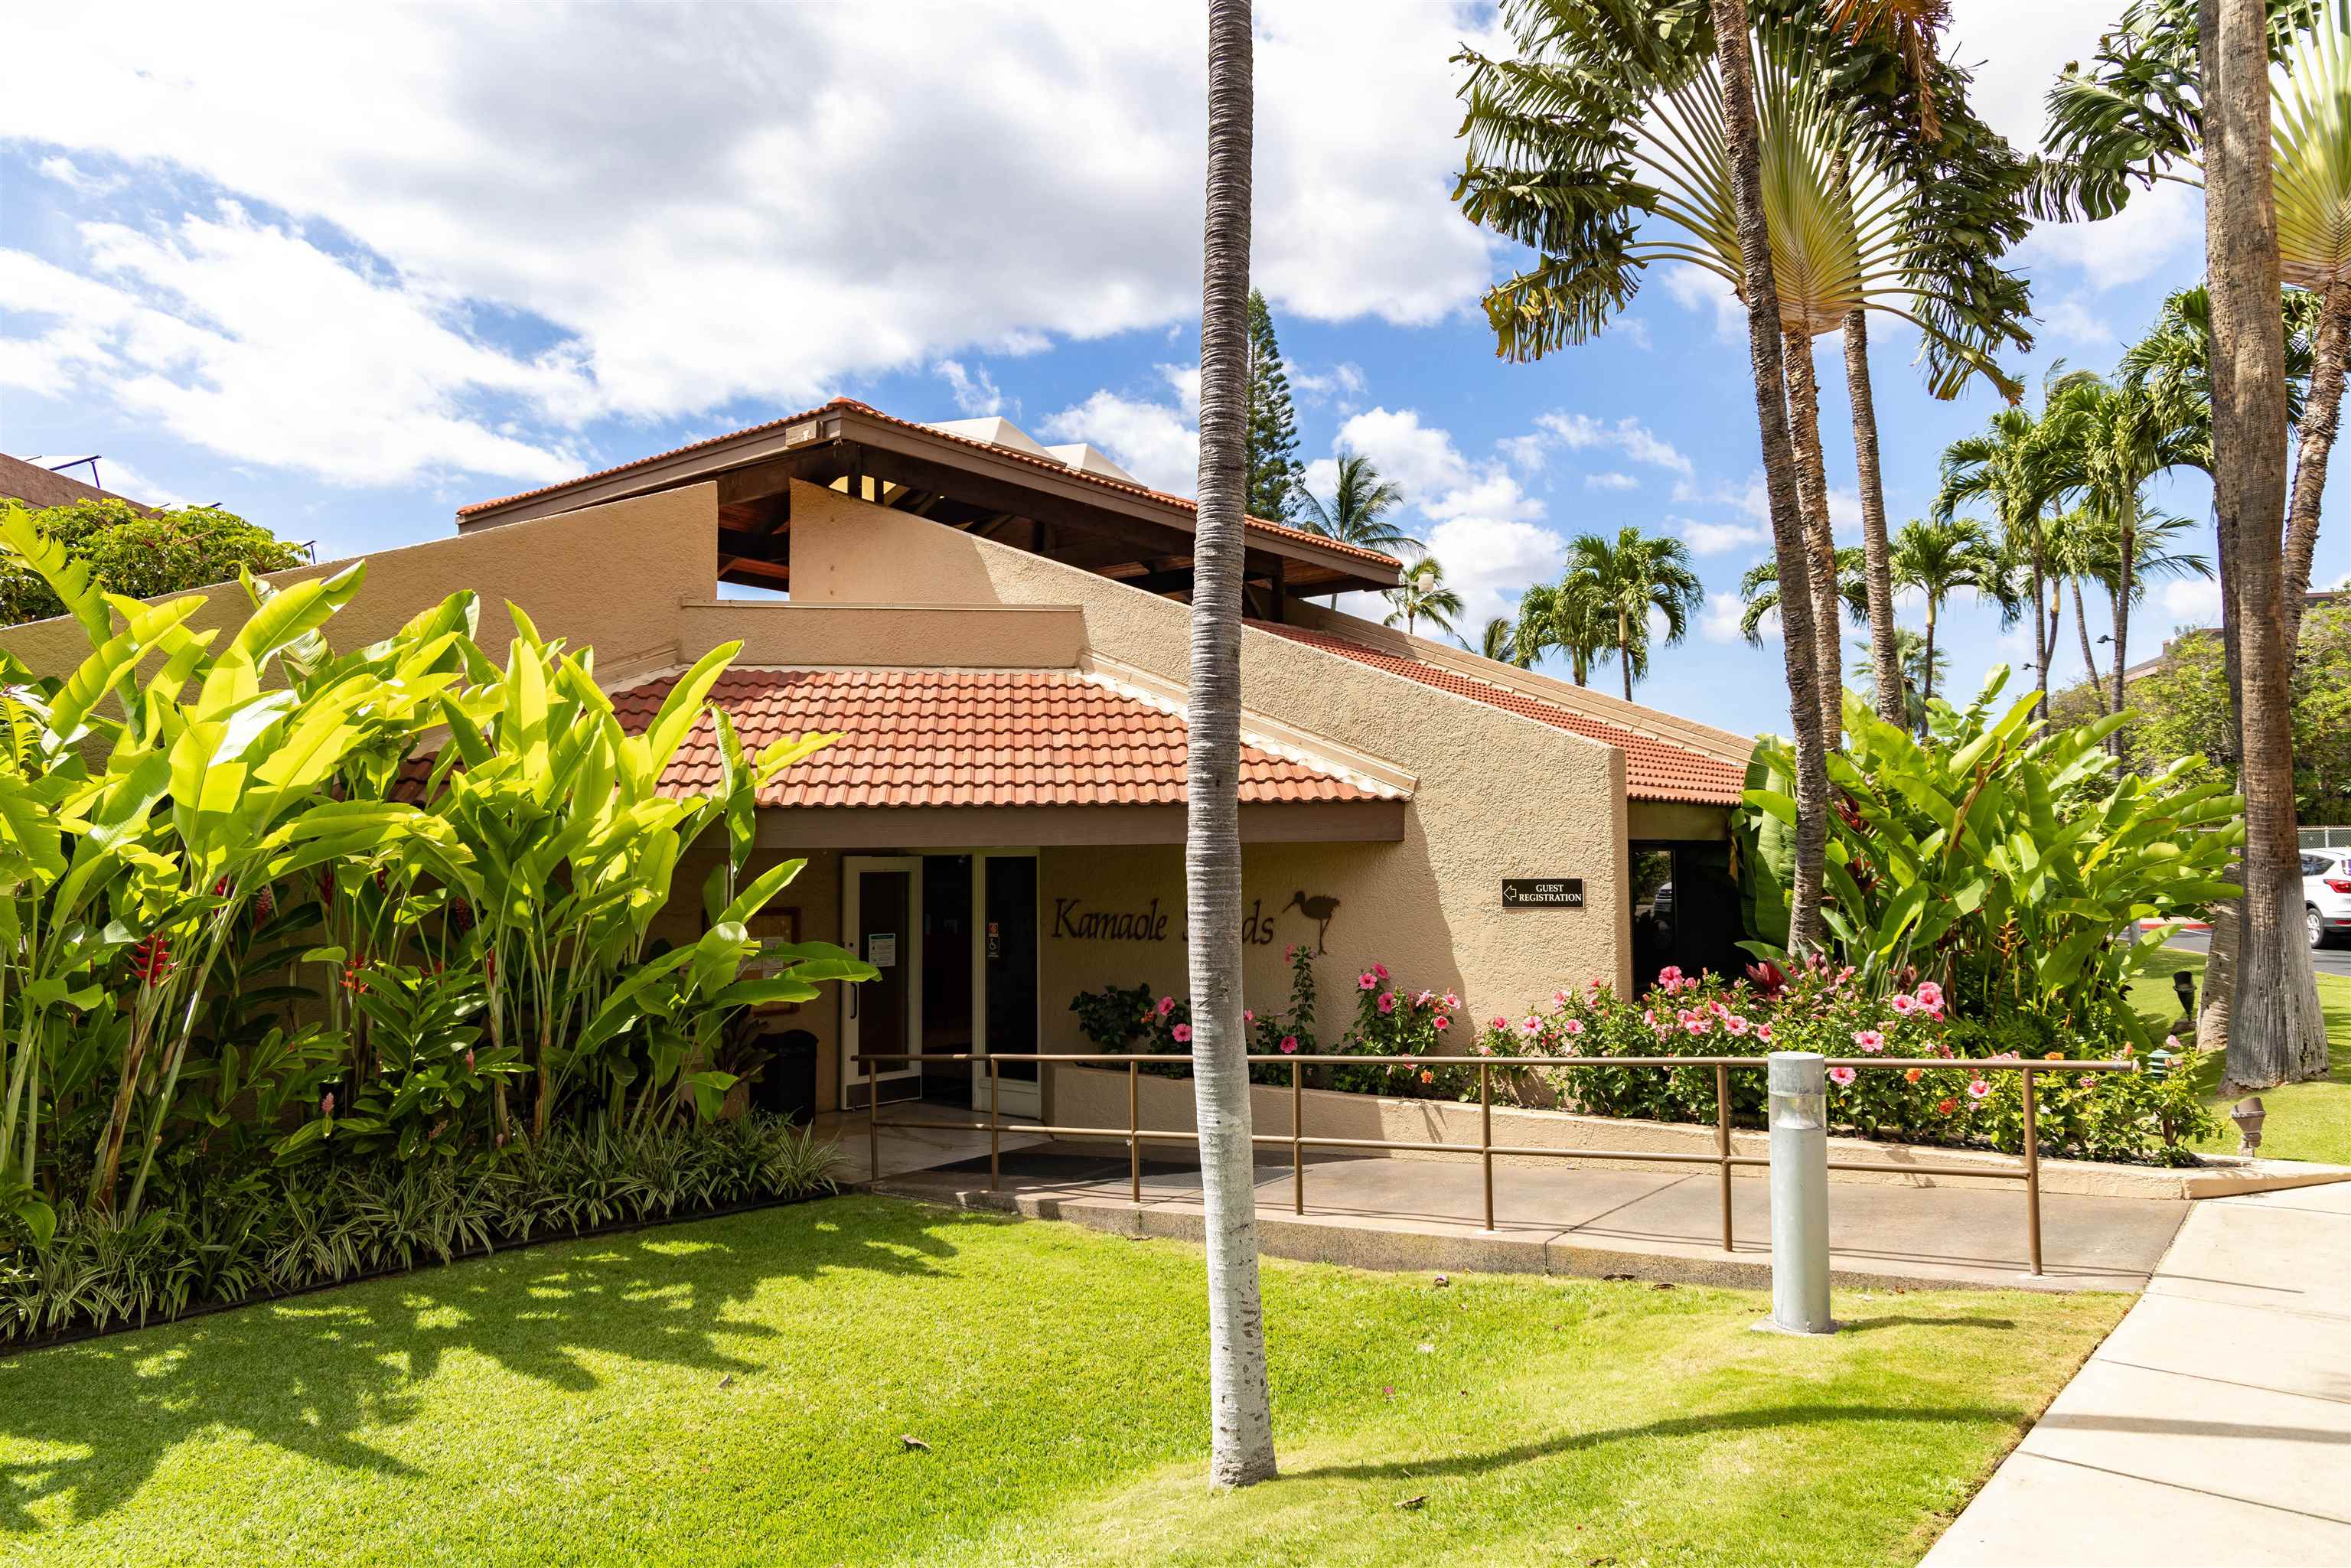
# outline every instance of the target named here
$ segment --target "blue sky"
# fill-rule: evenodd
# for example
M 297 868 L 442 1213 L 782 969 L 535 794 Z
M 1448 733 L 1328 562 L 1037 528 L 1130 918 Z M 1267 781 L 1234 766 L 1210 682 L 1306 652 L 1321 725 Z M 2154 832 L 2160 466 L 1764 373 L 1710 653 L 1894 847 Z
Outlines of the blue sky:
M 858 7 L 376 9 L 227 26 L 183 8 L 47 7 L 13 25 L 45 68 L 0 100 L 0 451 L 103 455 L 109 485 L 147 498 L 219 503 L 339 555 L 439 536 L 456 507 L 849 393 L 917 420 L 1001 412 L 1037 435 L 1093 441 L 1154 483 L 1190 490 L 1202 135 L 1202 28 L 1193 8 L 881 4 Z M 1743 731 L 1785 724 L 1779 655 L 1736 640 L 1735 580 L 1762 552 L 1756 437 L 1740 321 L 1697 275 L 1661 270 L 1603 339 L 1529 366 L 1497 361 L 1476 299 L 1510 258 L 1453 213 L 1455 45 L 1491 26 L 1479 6 L 1259 6 L 1256 277 L 1273 302 L 1311 459 L 1353 444 L 1399 481 L 1478 622 L 1556 566 L 1566 537 L 1634 523 L 1690 540 L 1710 598 L 1687 644 L 1657 652 L 1643 700 Z M 2035 382 L 2052 360 L 2100 370 L 2200 267 L 2200 212 L 2175 185 L 2108 225 L 2038 230 L 2020 257 L 2033 282 L 2041 345 L 2011 366 Z M 1952 47 L 1979 68 L 1981 108 L 2016 141 L 2036 134 L 2039 98 L 2060 63 L 2086 54 L 2109 7 L 1958 0 Z M 1988 390 L 1937 404 L 1910 367 L 1913 336 L 1889 324 L 1873 340 L 1889 510 L 1896 523 L 1928 505 L 1941 446 L 1992 413 Z M 1966 603 L 1946 614 L 1955 685 L 2031 644 Z M 1840 349 L 1821 340 L 1824 435 L 1840 520 L 1855 527 Z M 2158 587 L 2132 626 L 2135 652 L 2213 613 L 2208 587 Z M 2335 507 L 2319 544 L 2319 581 L 2351 574 Z M 2154 497 L 2201 521 L 2209 497 L 2187 479 Z

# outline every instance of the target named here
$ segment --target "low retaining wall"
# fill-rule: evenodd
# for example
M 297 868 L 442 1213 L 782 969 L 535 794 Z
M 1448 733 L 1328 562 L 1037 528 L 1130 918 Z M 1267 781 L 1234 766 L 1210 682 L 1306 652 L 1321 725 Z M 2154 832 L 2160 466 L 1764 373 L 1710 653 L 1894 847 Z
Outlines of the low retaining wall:
M 2178 1169 L 2044 1158 L 2040 1167 L 2043 1193 L 2168 1200 L 2208 1197 L 2351 1179 L 2351 1167 L 2209 1155 L 2200 1166 Z M 1496 1105 L 1492 1110 L 1494 1144 L 1560 1150 L 1565 1156 L 1496 1155 L 1497 1166 L 1586 1165 L 1683 1173 L 1704 1168 L 1670 1161 L 1573 1159 L 1577 1149 L 1711 1155 L 1716 1150 L 1714 1127 Z M 1301 1092 L 1304 1132 L 1310 1135 L 1434 1144 L 1478 1144 L 1480 1114 L 1478 1104 L 1308 1089 Z M 1880 1161 L 1940 1167 L 1936 1173 L 1830 1172 L 1832 1182 L 2011 1188 L 2019 1185 L 2012 1177 L 1943 1174 L 1951 1167 L 2010 1172 L 2019 1167 L 2015 1155 L 1834 1136 L 1829 1143 L 1829 1159 Z M 1124 1128 L 1128 1120 L 1128 1075 L 1121 1070 L 1050 1066 L 1051 1122 L 1061 1125 Z M 1194 1089 L 1189 1080 L 1143 1076 L 1138 1084 L 1138 1123 L 1144 1131 L 1195 1131 Z M 1252 1085 L 1252 1118 L 1257 1134 L 1288 1136 L 1291 1130 L 1291 1091 L 1286 1087 Z M 1733 1129 L 1734 1154 L 1767 1156 L 1769 1138 L 1761 1130 Z M 1478 1155 L 1433 1150 L 1392 1152 L 1390 1158 L 1475 1162 Z M 1740 1166 L 1733 1175 L 1750 1180 L 1767 1176 L 1764 1166 Z M 1259 1159 L 1275 1158 L 1276 1151 L 1261 1145 Z

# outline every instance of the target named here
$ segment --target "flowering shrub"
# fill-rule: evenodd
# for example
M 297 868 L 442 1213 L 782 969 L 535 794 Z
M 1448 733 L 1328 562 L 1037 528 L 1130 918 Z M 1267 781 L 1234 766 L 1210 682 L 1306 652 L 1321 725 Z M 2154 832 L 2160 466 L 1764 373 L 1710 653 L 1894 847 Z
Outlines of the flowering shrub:
M 1762 1056 L 1775 1050 L 1811 1051 L 1834 1059 L 1947 1060 L 1951 1066 L 1872 1071 L 1833 1068 L 1827 1101 L 1833 1124 L 1865 1135 L 1940 1144 L 1985 1144 L 2011 1153 L 2022 1150 L 2022 1078 L 2013 1071 L 1975 1071 L 1971 1061 L 2034 1058 L 2054 1062 L 2106 1059 L 2104 1049 L 2079 1038 L 2059 1038 L 2037 1019 L 2003 1035 L 1977 1023 L 1953 1021 L 1942 988 L 1930 979 L 1877 997 L 1848 969 L 1814 962 L 1788 973 L 1767 962 L 1735 981 L 1711 973 L 1690 977 L 1669 967 L 1644 997 L 1623 1000 L 1602 982 L 1555 993 L 1551 1008 L 1489 1022 L 1483 1042 L 1498 1054 L 1639 1058 L 1674 1055 Z M 2192 1053 L 2180 1057 L 2170 1075 L 2066 1073 L 2055 1067 L 2035 1082 L 2037 1130 L 2044 1148 L 2083 1157 L 2179 1163 L 2189 1158 L 2183 1145 L 2212 1132 L 2215 1123 L 2194 1092 Z M 1715 1120 L 1715 1074 L 1710 1068 L 1531 1068 L 1509 1077 L 1520 1103 L 1566 1103 L 1584 1113 L 1681 1122 Z M 1732 1120 L 1760 1124 L 1767 1092 L 1762 1072 L 1740 1068 L 1730 1074 Z M 1530 1079 L 1542 1085 L 1533 1095 L 1519 1088 Z
M 1138 985 L 1076 994 L 1071 1004 L 1081 1032 L 1099 1051 L 1188 1056 L 1193 1042 L 1189 1003 L 1168 994 L 1154 999 L 1149 986 Z M 1285 952 L 1291 977 L 1290 1005 L 1280 1012 L 1245 1006 L 1243 1016 L 1251 1054 L 1314 1054 L 1317 995 L 1310 949 L 1294 945 Z M 1288 1082 L 1288 1071 L 1274 1063 L 1252 1064 L 1250 1081 L 1260 1083 Z M 1146 1064 L 1140 1071 L 1157 1076 L 1188 1077 L 1188 1068 L 1172 1061 L 1165 1065 Z
M 1370 1056 L 1426 1056 L 1468 1054 L 1480 1051 L 1473 1030 L 1458 1022 L 1460 998 L 1455 993 L 1408 989 L 1395 982 L 1384 963 L 1378 963 L 1356 976 L 1357 1017 L 1336 1049 L 1342 1051 Z M 1325 1086 L 1339 1090 L 1432 1098 L 1475 1097 L 1478 1074 L 1463 1065 L 1437 1063 L 1423 1068 L 1402 1065 L 1332 1065 L 1326 1070 Z

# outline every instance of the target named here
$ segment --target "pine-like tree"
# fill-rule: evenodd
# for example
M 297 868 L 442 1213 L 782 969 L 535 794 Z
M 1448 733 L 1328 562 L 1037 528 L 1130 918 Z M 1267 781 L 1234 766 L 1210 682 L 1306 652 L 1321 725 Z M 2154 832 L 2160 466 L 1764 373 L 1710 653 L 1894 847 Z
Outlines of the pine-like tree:
M 1252 287 L 1249 297 L 1248 438 L 1247 508 L 1249 515 L 1273 521 L 1288 521 L 1297 506 L 1297 487 L 1304 473 L 1298 459 L 1295 415 L 1284 366 L 1268 305 L 1261 292 Z

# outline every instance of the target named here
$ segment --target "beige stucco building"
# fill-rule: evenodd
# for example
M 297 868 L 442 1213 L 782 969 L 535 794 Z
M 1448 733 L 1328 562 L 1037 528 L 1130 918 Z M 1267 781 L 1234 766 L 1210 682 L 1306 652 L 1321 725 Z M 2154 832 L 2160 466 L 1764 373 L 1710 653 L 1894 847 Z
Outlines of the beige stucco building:
M 481 641 L 495 658 L 507 631 L 501 601 L 524 606 L 543 632 L 590 646 L 623 718 L 651 714 L 673 675 L 715 645 L 740 643 L 735 668 L 716 692 L 749 744 L 814 728 L 845 737 L 762 799 L 762 850 L 809 862 L 778 907 L 803 937 L 849 943 L 883 967 L 883 979 L 778 1020 L 815 1059 L 799 1091 L 826 1108 L 862 1102 L 854 1054 L 1088 1050 L 1069 1007 L 1078 991 L 1137 982 L 1180 995 L 1185 972 L 1182 789 L 1192 504 L 1146 488 L 1089 447 L 1043 448 L 999 420 L 921 426 L 841 399 L 810 412 L 538 491 L 462 509 L 455 536 L 370 556 L 366 589 L 337 622 L 337 640 L 371 640 L 460 587 L 482 595 Z M 1519 1010 L 1562 985 L 1644 980 L 1664 963 L 1721 966 L 1739 935 L 1726 831 L 1751 741 L 1337 612 L 1308 600 L 1395 585 L 1399 564 L 1377 553 L 1252 518 L 1249 529 L 1242 821 L 1249 1000 L 1276 1009 L 1287 1002 L 1286 949 L 1315 947 L 1325 1040 L 1352 1016 L 1354 976 L 1378 961 L 1405 988 L 1458 991 L 1477 1018 Z M 69 622 L 0 632 L 10 651 L 44 673 L 69 666 L 84 647 Z M 885 1094 L 967 1095 L 969 1065 L 913 1066 L 883 1079 Z M 1051 1113 L 1032 1073 L 1005 1066 L 1004 1110 Z M 221 593 L 196 623 L 235 619 L 242 596 Z M 698 737 L 674 780 L 703 782 Z M 671 916 L 684 936 L 699 917 L 688 895 Z

